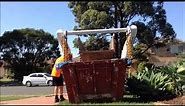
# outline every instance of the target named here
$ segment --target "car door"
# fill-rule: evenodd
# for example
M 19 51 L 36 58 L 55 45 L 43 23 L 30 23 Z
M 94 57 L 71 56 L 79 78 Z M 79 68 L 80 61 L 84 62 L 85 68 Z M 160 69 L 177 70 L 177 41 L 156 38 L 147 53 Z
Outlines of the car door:
M 41 84 L 46 84 L 46 79 L 43 74 L 38 74 L 38 78 L 37 76 L 38 79 L 38 83 Z
M 37 84 L 37 74 L 32 74 L 32 76 L 31 74 L 29 78 L 31 83 L 33 84 Z

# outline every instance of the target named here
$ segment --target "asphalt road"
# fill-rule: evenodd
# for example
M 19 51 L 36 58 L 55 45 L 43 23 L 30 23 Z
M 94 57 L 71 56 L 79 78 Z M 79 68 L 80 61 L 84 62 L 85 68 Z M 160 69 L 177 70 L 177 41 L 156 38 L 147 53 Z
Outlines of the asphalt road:
M 31 87 L 21 86 L 1 86 L 0 89 L 0 95 L 49 95 L 53 94 L 53 92 L 54 86 L 35 86 Z M 65 89 L 64 92 L 66 92 Z

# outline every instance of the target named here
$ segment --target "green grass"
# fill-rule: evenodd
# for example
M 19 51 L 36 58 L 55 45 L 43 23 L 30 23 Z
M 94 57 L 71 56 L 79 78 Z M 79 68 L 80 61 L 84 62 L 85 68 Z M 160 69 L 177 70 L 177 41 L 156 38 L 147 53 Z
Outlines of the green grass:
M 147 100 L 142 100 L 137 97 L 136 97 L 132 95 L 125 95 L 122 100 L 113 102 L 107 102 L 103 101 L 105 102 L 100 101 L 102 102 L 93 101 L 89 102 L 91 101 L 87 102 L 83 102 L 77 105 L 153 105 L 155 101 Z M 64 101 L 59 103 L 59 105 L 76 105 L 78 104 L 74 104 L 70 103 L 66 100 Z
M 11 100 L 15 100 L 27 98 L 33 97 L 37 97 L 38 96 L 30 95 L 0 95 L 0 101 L 6 101 Z
M 4 78 L 2 79 L 0 79 L 0 82 L 9 82 L 14 81 L 14 79 L 10 79 Z

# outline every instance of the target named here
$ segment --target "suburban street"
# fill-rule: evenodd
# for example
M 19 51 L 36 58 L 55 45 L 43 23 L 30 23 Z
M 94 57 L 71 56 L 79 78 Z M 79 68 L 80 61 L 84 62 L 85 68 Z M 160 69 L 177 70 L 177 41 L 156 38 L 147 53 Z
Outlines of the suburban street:
M 55 87 L 51 86 L 35 86 L 31 87 L 21 86 L 1 86 L 0 89 L 0 94 L 3 95 L 48 95 L 53 94 L 53 88 Z

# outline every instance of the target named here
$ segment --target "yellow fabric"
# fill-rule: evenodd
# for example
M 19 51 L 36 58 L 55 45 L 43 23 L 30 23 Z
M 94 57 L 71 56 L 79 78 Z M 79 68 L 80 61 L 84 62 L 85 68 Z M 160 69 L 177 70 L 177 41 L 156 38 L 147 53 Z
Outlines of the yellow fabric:
M 57 59 L 55 62 L 54 67 L 53 65 L 51 76 L 58 77 L 60 77 L 60 74 L 62 74 L 62 69 L 58 70 L 56 69 L 55 65 L 59 63 L 64 62 L 64 58 L 65 57 L 61 56 L 58 58 Z
M 133 57 L 133 49 L 132 38 L 130 34 L 127 38 L 127 58 L 132 59 Z

